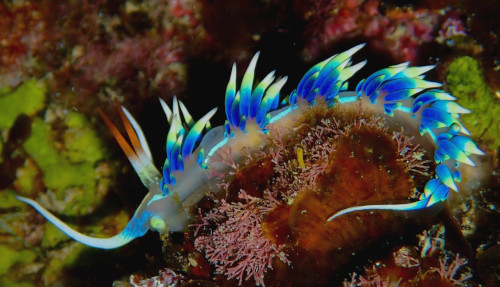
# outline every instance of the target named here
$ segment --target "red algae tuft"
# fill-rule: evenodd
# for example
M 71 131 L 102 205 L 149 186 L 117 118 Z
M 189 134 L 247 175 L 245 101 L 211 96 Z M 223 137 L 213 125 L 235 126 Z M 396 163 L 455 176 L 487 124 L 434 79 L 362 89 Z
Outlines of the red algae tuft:
M 310 12 L 307 21 L 308 35 L 313 35 L 307 42 L 304 54 L 306 58 L 315 58 L 323 49 L 327 50 L 333 44 L 343 40 L 361 37 L 375 48 L 388 53 L 398 61 L 415 61 L 423 44 L 428 44 L 434 41 L 433 33 L 438 27 L 440 13 L 437 9 L 396 7 L 378 0 L 360 1 L 347 0 L 339 1 L 321 1 L 315 0 Z
M 204 251 L 207 258 L 211 263 L 217 266 L 216 273 L 226 275 L 228 279 L 236 278 L 239 285 L 244 280 L 253 277 L 258 285 L 264 285 L 264 275 L 267 268 L 271 267 L 273 258 L 277 257 L 285 263 L 290 263 L 282 251 L 283 246 L 274 244 L 267 238 L 263 236 L 261 226 L 262 214 L 274 207 L 277 201 L 269 196 L 263 199 L 250 196 L 242 189 L 238 197 L 244 202 L 228 203 L 223 199 L 220 203 L 219 208 L 211 212 L 202 219 L 203 223 L 197 227 L 207 226 L 219 222 L 216 229 L 209 235 L 196 237 L 195 246 L 199 251 Z

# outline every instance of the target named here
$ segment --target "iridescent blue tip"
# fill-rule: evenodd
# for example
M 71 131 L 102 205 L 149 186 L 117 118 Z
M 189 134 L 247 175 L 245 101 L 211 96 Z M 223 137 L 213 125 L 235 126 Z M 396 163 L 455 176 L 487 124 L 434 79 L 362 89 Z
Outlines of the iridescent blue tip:
M 225 106 L 227 121 L 228 124 L 225 125 L 225 132 L 226 136 L 231 135 L 231 127 L 245 132 L 248 124 L 252 122 L 261 127 L 261 129 L 265 128 L 265 124 L 261 124 L 265 121 L 266 116 L 269 112 L 278 108 L 280 91 L 287 79 L 287 77 L 282 78 L 275 82 L 274 71 L 270 72 L 254 89 L 253 84 L 256 65 L 259 55 L 258 51 L 252 59 L 243 77 L 240 90 L 236 90 L 236 65 L 234 64 L 230 79 L 226 89 Z
M 347 89 L 347 80 L 365 65 L 366 60 L 351 66 L 351 57 L 366 44 L 360 44 L 342 53 L 333 56 L 315 65 L 310 69 L 306 73 L 301 80 L 297 88 L 290 96 L 290 104 L 295 105 L 298 99 L 303 100 L 312 105 L 319 99 L 323 99 L 328 105 L 333 106 L 335 102 L 340 100 L 338 96 L 339 91 Z
M 167 135 L 166 146 L 166 158 L 163 166 L 162 175 L 162 179 L 160 183 L 160 187 L 165 194 L 169 191 L 168 185 L 175 185 L 176 181 L 173 172 L 184 172 L 185 163 L 194 151 L 197 145 L 200 141 L 202 137 L 203 131 L 208 129 L 210 125 L 209 121 L 216 112 L 217 108 L 213 109 L 196 122 L 192 118 L 183 103 L 174 98 L 172 110 L 162 101 L 162 105 L 168 120 L 171 125 Z M 203 161 L 204 152 L 200 151 L 197 155 L 196 161 L 200 166 Z M 181 111 L 185 121 L 183 122 L 180 116 Z

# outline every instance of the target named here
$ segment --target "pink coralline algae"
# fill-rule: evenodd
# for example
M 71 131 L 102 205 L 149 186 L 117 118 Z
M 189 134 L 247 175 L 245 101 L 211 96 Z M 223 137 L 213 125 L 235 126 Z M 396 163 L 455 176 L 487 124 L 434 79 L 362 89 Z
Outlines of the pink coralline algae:
M 77 77 L 72 77 L 73 84 L 79 87 L 88 87 L 80 91 L 80 94 L 93 93 L 104 88 L 107 92 L 111 91 L 120 95 L 148 96 L 165 95 L 165 90 L 172 95 L 184 91 L 186 80 L 186 66 L 183 61 L 186 56 L 186 47 L 193 45 L 198 41 L 204 41 L 204 29 L 198 25 L 200 16 L 197 12 L 195 2 L 191 1 L 145 1 L 137 4 L 128 1 L 119 16 L 107 15 L 93 10 L 95 23 L 88 24 L 94 27 L 90 31 L 105 29 L 105 35 L 101 35 L 97 32 L 93 32 L 95 38 L 88 44 L 79 43 L 73 50 L 72 73 L 77 73 Z
M 388 51 L 396 61 L 412 61 L 416 59 L 419 47 L 425 43 L 429 43 L 434 40 L 433 31 L 437 29 L 439 13 L 428 9 L 414 9 L 395 7 L 381 7 L 381 2 L 377 0 L 345 0 L 341 1 L 330 1 L 326 4 L 322 1 L 315 1 L 317 8 L 321 4 L 322 8 L 311 12 L 308 28 L 313 36 L 306 40 L 306 57 L 317 57 L 323 49 L 327 49 L 341 40 L 363 37 L 372 47 L 384 51 Z
M 117 89 L 121 94 L 125 94 L 129 91 L 137 91 L 141 93 L 167 90 L 175 93 L 179 88 L 184 86 L 185 74 L 183 65 L 180 63 L 183 56 L 182 49 L 178 41 L 173 39 L 167 40 L 161 36 L 150 37 L 140 36 L 124 39 L 116 43 L 112 49 L 110 49 L 102 45 L 91 45 L 84 54 L 75 61 L 75 68 L 82 71 L 82 77 L 79 78 L 80 84 L 87 82 L 92 86 L 99 86 L 103 85 L 111 86 Z M 130 79 L 138 79 L 145 78 L 150 79 L 149 83 L 149 87 L 144 87 L 144 84 L 137 80 L 131 82 Z
M 44 0 L 34 4 L 27 1 L 13 1 L 16 3 L 0 4 L 0 26 L 6 27 L 0 34 L 0 71 L 3 75 L 0 81 L 1 86 L 15 86 L 28 78 L 49 75 L 49 91 L 57 95 L 76 94 L 78 98 L 70 104 L 82 108 L 90 104 L 89 97 L 99 96 L 103 97 L 116 96 L 120 98 L 167 96 L 184 92 L 186 81 L 186 54 L 196 54 L 207 40 L 206 33 L 200 22 L 200 7 L 195 0 L 177 1 L 121 1 L 117 2 L 99 1 L 62 2 L 51 0 Z
M 269 268 L 272 268 L 272 261 L 276 257 L 285 263 L 289 262 L 282 250 L 284 246 L 274 244 L 268 239 L 264 237 L 261 225 L 263 214 L 266 213 L 276 205 L 276 200 L 269 194 L 263 199 L 254 197 L 241 190 L 239 194 L 240 202 L 233 202 L 229 203 L 225 200 L 221 199 L 217 208 L 212 210 L 201 218 L 202 223 L 197 225 L 198 230 L 202 228 L 208 228 L 216 224 L 216 228 L 209 235 L 196 237 L 195 246 L 199 251 L 204 251 L 207 259 L 216 266 L 216 273 L 225 275 L 229 279 L 236 278 L 240 284 L 244 281 L 254 278 L 256 284 L 264 286 L 264 276 Z
M 24 3 L 21 1 L 8 4 L 2 1 L 0 4 L 0 34 L 0 72 L 2 75 L 0 82 L 0 86 L 15 86 L 27 78 L 25 74 L 34 72 L 37 68 L 37 64 L 32 58 L 40 49 L 53 46 L 46 43 L 47 39 L 46 35 L 49 30 L 44 11 L 44 6 L 37 3 Z

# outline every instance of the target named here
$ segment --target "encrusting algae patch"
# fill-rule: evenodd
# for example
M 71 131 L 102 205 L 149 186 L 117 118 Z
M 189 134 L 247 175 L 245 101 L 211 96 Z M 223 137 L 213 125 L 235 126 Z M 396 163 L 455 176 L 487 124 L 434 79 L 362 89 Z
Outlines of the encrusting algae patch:
M 104 159 L 102 144 L 95 131 L 90 128 L 88 123 L 83 116 L 74 112 L 69 112 L 64 122 L 67 128 L 63 131 L 62 138 L 63 142 L 59 143 L 55 139 L 55 134 L 47 123 L 38 117 L 33 120 L 30 136 L 23 145 L 25 149 L 40 169 L 43 175 L 43 181 L 49 192 L 55 194 L 54 202 L 56 210 L 63 212 L 68 215 L 87 214 L 101 202 L 103 193 L 99 196 L 98 189 L 108 190 L 98 185 L 107 184 L 105 179 L 101 180 L 97 173 L 98 163 Z M 64 203 L 58 206 L 57 201 L 66 201 L 70 200 L 73 204 Z M 55 148 L 57 143 L 62 148 Z
M 474 111 L 474 113 L 463 115 L 463 123 L 470 129 L 471 133 L 475 135 L 482 141 L 488 144 L 490 149 L 494 149 L 500 146 L 500 99 L 491 89 L 487 83 L 479 64 L 474 58 L 468 56 L 464 56 L 455 59 L 448 67 L 446 73 L 446 82 L 451 93 L 457 97 L 460 104 Z
M 0 106 L 2 107 L 2 111 L 0 114 L 0 130 L 4 130 L 10 128 L 16 119 L 20 114 L 33 115 L 45 106 L 45 98 L 46 88 L 44 83 L 35 79 L 32 79 L 25 82 L 14 90 L 7 88 L 0 89 Z

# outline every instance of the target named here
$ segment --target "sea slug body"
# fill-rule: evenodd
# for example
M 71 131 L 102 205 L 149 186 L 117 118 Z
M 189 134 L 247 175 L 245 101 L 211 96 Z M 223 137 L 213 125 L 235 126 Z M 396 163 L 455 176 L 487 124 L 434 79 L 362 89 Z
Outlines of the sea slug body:
M 254 86 L 254 75 L 259 52 L 252 59 L 244 75 L 239 91 L 236 84 L 236 65 L 232 70 L 225 97 L 226 124 L 211 129 L 209 120 L 216 112 L 216 108 L 210 111 L 198 121 L 194 121 L 184 104 L 174 98 L 171 109 L 164 101 L 160 100 L 170 126 L 167 137 L 166 150 L 167 157 L 161 171 L 155 167 L 149 147 L 140 126 L 125 108 L 119 109 L 130 143 L 120 134 L 118 130 L 104 114 L 103 117 L 144 185 L 149 191 L 124 230 L 112 238 L 94 238 L 75 231 L 33 200 L 18 195 L 18 199 L 29 204 L 70 237 L 89 246 L 108 249 L 120 247 L 150 230 L 164 232 L 184 230 L 190 222 L 195 204 L 208 192 L 218 192 L 221 177 L 214 174 L 230 177 L 231 167 L 221 162 L 219 158 L 230 156 L 229 161 L 239 162 L 243 158 L 242 151 L 246 153 L 258 152 L 268 146 L 275 131 L 290 130 L 302 120 L 305 114 L 314 113 L 316 109 L 338 114 L 337 110 L 353 113 L 359 110 L 382 118 L 393 131 L 404 129 L 407 134 L 421 134 L 419 144 L 428 150 L 435 150 L 432 158 L 437 166 L 425 185 L 417 188 L 421 195 L 418 199 L 396 204 L 382 202 L 374 204 L 347 206 L 327 216 L 328 221 L 355 211 L 380 209 L 399 211 L 405 211 L 428 208 L 446 200 L 450 189 L 458 192 L 457 182 L 461 180 L 460 166 L 464 164 L 474 166 L 473 156 L 484 154 L 471 139 L 469 133 L 461 123 L 459 115 L 470 111 L 456 104 L 452 95 L 439 89 L 442 84 L 425 80 L 423 74 L 434 66 L 412 67 L 405 63 L 379 70 L 357 84 L 355 91 L 348 91 L 348 80 L 365 65 L 366 61 L 353 64 L 351 57 L 365 45 L 361 44 L 346 51 L 333 56 L 313 66 L 304 76 L 294 91 L 280 101 L 280 92 L 288 77 L 276 78 L 274 71 L 265 76 L 258 84 Z M 366 139 L 373 137 L 366 131 Z M 412 190 L 403 190 L 409 195 Z M 299 155 L 299 162 L 304 158 Z

